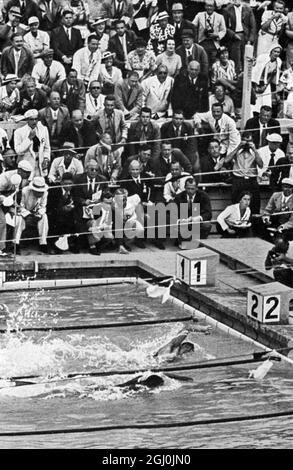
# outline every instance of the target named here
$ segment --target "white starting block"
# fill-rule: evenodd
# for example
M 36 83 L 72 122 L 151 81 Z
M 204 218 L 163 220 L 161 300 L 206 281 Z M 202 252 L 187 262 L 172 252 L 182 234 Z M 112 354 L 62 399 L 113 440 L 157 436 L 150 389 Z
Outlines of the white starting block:
M 272 283 L 257 285 L 249 288 L 247 294 L 247 316 L 261 323 L 268 324 L 289 324 L 289 303 L 292 296 L 292 289 L 278 282 L 272 282 Z
M 204 248 L 196 248 L 198 249 L 189 250 L 177 253 L 176 262 L 176 277 L 190 286 L 215 286 L 216 278 L 216 272 L 219 261 L 219 255 L 211 250 Z

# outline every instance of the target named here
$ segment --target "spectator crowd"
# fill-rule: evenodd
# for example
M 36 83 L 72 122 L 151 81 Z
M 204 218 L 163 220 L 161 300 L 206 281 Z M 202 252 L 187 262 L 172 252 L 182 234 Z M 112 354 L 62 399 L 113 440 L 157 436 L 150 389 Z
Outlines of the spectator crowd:
M 293 137 L 281 134 L 280 118 L 293 119 L 293 7 L 290 1 L 219 0 L 57 0 L 1 0 L 0 20 L 0 256 L 14 250 L 20 255 L 24 239 L 34 232 L 43 253 L 79 252 L 85 249 L 97 256 L 104 250 L 115 249 L 123 255 L 132 250 L 128 232 L 133 231 L 132 243 L 143 249 L 149 241 L 163 251 L 170 233 L 171 219 L 166 216 L 166 233 L 160 233 L 158 217 L 154 219 L 155 230 L 146 238 L 146 225 L 150 219 L 150 207 L 157 205 L 178 207 L 177 227 L 197 225 L 201 239 L 208 237 L 213 226 L 222 237 L 247 237 L 253 235 L 269 240 L 276 231 L 293 240 Z M 204 187 L 231 184 L 231 204 L 213 221 L 211 200 Z M 250 116 L 246 123 L 241 122 L 246 45 L 252 45 L 253 57 L 248 64 L 251 74 Z M 261 213 L 262 187 L 270 191 L 271 197 L 265 209 Z M 181 246 L 182 236 L 178 235 L 174 244 Z M 186 205 L 185 217 L 179 212 Z

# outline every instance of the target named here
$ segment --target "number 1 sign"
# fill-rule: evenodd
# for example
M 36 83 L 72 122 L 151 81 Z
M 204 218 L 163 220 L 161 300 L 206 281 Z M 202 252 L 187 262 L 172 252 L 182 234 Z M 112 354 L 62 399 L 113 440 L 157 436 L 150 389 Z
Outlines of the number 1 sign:
M 177 253 L 176 266 L 176 277 L 191 286 L 214 286 L 217 266 L 219 262 L 219 255 L 211 250 L 204 248 L 199 248 L 191 250 L 186 250 Z
M 268 324 L 271 323 L 289 323 L 289 304 L 290 298 L 293 294 L 293 290 L 277 282 L 272 283 L 259 285 L 249 288 L 247 295 L 247 316 L 259 322 Z

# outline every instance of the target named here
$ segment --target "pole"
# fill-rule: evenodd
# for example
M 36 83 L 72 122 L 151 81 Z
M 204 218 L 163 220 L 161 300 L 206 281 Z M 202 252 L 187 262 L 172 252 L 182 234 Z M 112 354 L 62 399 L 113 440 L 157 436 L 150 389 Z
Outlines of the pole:
M 244 129 L 246 121 L 251 117 L 250 111 L 251 107 L 251 102 L 250 104 L 251 96 L 251 81 L 252 75 L 253 53 L 253 45 L 246 45 L 244 55 L 244 72 L 243 83 L 242 104 L 242 108 L 241 129 Z

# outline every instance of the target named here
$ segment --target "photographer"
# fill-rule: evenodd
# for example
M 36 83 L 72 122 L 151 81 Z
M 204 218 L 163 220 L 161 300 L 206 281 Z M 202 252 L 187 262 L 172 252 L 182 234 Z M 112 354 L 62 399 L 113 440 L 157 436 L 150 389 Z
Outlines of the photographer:
M 275 239 L 274 246 L 267 254 L 265 262 L 265 269 L 268 270 L 273 268 L 273 273 L 275 280 L 284 284 L 289 287 L 293 287 L 293 259 L 288 257 L 287 254 L 289 247 L 289 243 L 283 236 L 279 236 Z
M 262 168 L 263 166 L 263 162 L 253 142 L 252 136 L 251 132 L 244 131 L 242 135 L 242 139 L 238 147 L 224 158 L 223 163 L 228 163 L 233 161 L 232 175 L 232 202 L 236 203 L 242 191 L 248 191 L 252 193 L 251 209 L 253 214 L 259 213 L 260 209 L 260 192 L 257 180 L 257 167 Z

